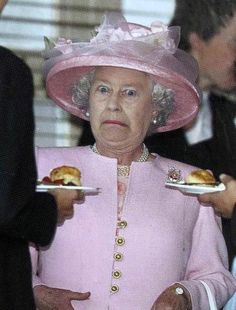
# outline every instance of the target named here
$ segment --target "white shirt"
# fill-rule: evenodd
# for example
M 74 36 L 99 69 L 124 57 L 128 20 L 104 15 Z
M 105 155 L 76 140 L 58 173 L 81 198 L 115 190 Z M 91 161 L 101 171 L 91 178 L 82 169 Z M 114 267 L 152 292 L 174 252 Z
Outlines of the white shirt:
M 185 137 L 188 143 L 191 145 L 210 139 L 213 135 L 212 120 L 212 113 L 210 108 L 209 99 L 209 93 L 207 92 L 203 92 L 202 97 L 202 104 L 201 104 L 199 112 L 192 127 L 188 129 L 186 129 L 185 133 Z

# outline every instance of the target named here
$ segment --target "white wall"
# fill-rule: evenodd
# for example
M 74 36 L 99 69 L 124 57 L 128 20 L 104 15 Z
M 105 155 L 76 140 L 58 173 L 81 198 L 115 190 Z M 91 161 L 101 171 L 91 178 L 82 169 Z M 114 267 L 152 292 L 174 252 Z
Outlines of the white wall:
M 152 21 L 158 20 L 168 24 L 169 21 L 172 15 L 174 10 L 175 0 L 134 0 L 136 1 L 128 0 L 122 0 L 122 10 L 126 18 L 131 22 L 143 24 L 149 27 Z

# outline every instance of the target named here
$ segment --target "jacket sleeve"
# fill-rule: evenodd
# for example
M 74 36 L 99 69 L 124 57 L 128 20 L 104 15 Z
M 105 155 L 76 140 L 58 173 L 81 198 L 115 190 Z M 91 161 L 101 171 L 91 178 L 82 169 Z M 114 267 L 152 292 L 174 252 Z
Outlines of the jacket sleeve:
M 213 209 L 210 207 L 200 207 L 198 219 L 194 228 L 192 239 L 192 247 L 186 270 L 185 280 L 180 283 L 186 287 L 190 293 L 192 301 L 193 309 L 207 309 L 205 304 L 208 304 L 208 300 L 205 288 L 204 287 L 200 280 L 205 282 L 209 287 L 216 300 L 217 308 L 218 309 L 222 308 L 223 306 L 236 290 L 236 281 L 228 270 L 227 250 L 221 230 L 221 225 L 220 218 L 215 215 Z
M 52 236 L 56 220 L 56 207 L 53 199 L 50 195 L 35 194 L 36 172 L 36 168 L 34 154 L 34 126 L 33 103 L 33 81 L 31 72 L 25 63 L 9 51 L 1 47 L 0 52 L 0 156 L 0 234 L 6 234 L 12 237 L 23 238 L 36 241 L 39 236 L 39 229 L 44 236 L 39 238 L 38 242 L 49 240 Z M 53 228 L 49 227 L 54 224 Z
M 10 238 L 16 238 L 35 243 L 40 246 L 45 246 L 49 244 L 51 240 L 54 235 L 55 230 L 57 221 L 57 209 L 55 201 L 52 195 L 45 193 L 35 193 L 31 200 L 21 209 L 13 219 L 0 227 L 0 234 L 8 236 Z
M 236 203 L 235 205 L 232 216 L 231 221 L 231 234 L 232 242 L 235 248 L 236 246 Z

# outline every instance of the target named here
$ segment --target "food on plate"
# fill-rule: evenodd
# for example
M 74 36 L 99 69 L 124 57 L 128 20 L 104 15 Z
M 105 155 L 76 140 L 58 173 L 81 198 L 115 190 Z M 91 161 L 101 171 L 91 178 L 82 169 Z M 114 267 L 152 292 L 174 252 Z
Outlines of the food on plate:
M 75 185 L 80 186 L 81 184 L 81 173 L 79 169 L 74 167 L 68 166 L 62 166 L 60 167 L 54 168 L 50 173 L 50 177 L 53 182 L 59 180 L 63 180 L 63 183 L 66 184 L 72 183 Z
M 42 179 L 42 183 L 45 184 L 49 184 L 66 185 L 70 185 L 81 186 L 81 173 L 79 169 L 75 167 L 63 165 L 64 166 L 57 167 L 53 169 L 50 173 L 50 176 L 47 176 Z
M 216 181 L 212 173 L 208 171 L 203 169 L 198 169 L 200 170 L 195 170 L 190 173 L 186 178 L 186 183 L 190 184 L 194 183 L 195 184 L 215 184 L 216 182 Z

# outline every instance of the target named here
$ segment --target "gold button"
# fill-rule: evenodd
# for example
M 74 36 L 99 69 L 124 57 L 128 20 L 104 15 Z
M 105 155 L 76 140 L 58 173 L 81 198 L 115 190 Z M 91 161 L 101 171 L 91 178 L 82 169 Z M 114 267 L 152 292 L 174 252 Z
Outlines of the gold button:
M 116 254 L 115 252 L 113 256 L 116 261 L 121 261 L 123 258 L 123 254 L 118 252 L 116 252 Z
M 122 237 L 117 237 L 116 240 L 116 244 L 120 246 L 124 245 L 125 243 L 125 239 Z
M 117 225 L 119 229 L 120 228 L 123 229 L 127 227 L 128 224 L 127 221 L 123 220 L 122 221 L 118 221 Z
M 112 273 L 113 278 L 118 279 L 120 278 L 122 274 L 120 270 L 114 270 Z
M 111 293 L 117 293 L 119 290 L 119 286 L 114 284 L 115 285 L 112 285 L 111 289 Z

